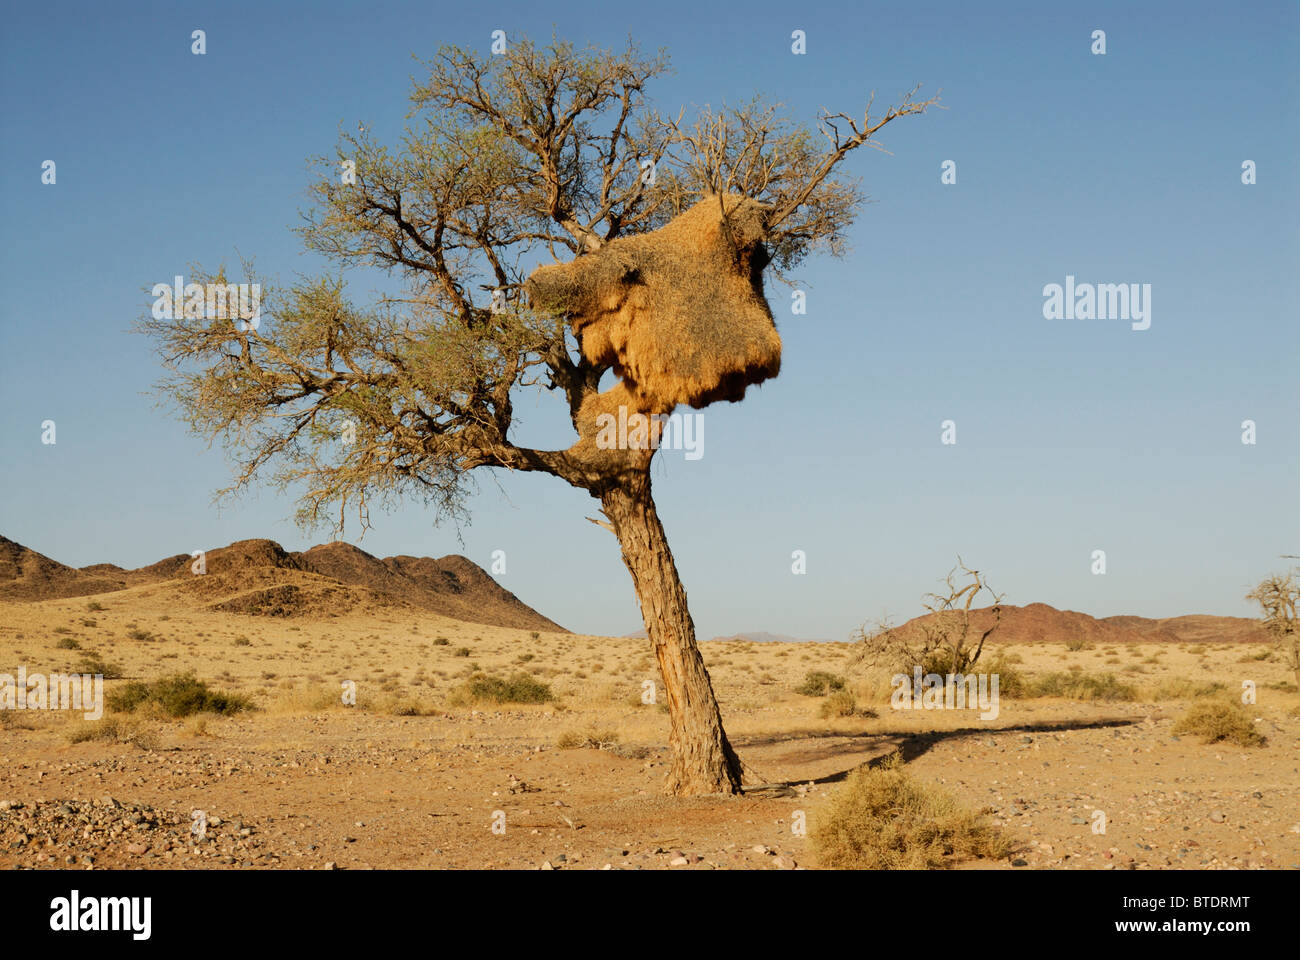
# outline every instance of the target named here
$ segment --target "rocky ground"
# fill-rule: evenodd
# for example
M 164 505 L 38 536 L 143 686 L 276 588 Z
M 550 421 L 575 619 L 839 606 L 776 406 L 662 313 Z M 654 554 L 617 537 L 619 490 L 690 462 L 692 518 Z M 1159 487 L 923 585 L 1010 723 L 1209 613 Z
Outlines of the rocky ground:
M 0 713 L 0 868 L 239 868 L 790 869 L 818 866 L 807 834 L 849 771 L 900 751 L 917 779 L 947 789 L 1013 836 L 1017 849 L 1006 861 L 952 864 L 959 869 L 1300 868 L 1300 701 L 1284 667 L 1254 645 L 1201 643 L 1096 646 L 1072 651 L 1052 641 L 1003 647 L 1025 673 L 1113 671 L 1141 691 L 1136 699 L 1101 703 L 1052 698 L 1003 701 L 998 717 L 984 721 L 973 711 L 895 711 L 876 685 L 852 679 L 846 644 L 706 642 L 703 647 L 733 742 L 761 788 L 740 798 L 670 799 L 661 793 L 667 757 L 667 714 L 638 698 L 645 680 L 656 675 L 643 641 L 484 627 L 423 615 L 387 620 L 375 616 L 275 622 L 154 605 L 147 590 L 97 598 L 8 605 L 0 630 L 0 662 L 63 671 L 90 650 L 134 678 L 188 669 L 221 688 L 248 695 L 257 710 L 203 720 L 141 719 L 149 735 L 131 743 L 69 736 L 80 720 L 52 712 Z M 1172 734 L 1191 697 L 1160 692 L 1180 678 L 1239 690 L 1244 677 L 1259 685 L 1252 718 L 1268 744 L 1251 749 Z M 450 694 L 475 670 L 502 676 L 520 670 L 552 686 L 553 702 L 496 708 L 451 705 Z M 795 692 L 812 670 L 844 673 L 867 714 L 822 719 L 822 699 Z M 560 748 L 567 735 L 592 731 L 605 747 Z M 341 706 L 337 683 L 356 679 L 362 705 Z M 308 693 L 318 688 L 336 691 L 324 701 Z

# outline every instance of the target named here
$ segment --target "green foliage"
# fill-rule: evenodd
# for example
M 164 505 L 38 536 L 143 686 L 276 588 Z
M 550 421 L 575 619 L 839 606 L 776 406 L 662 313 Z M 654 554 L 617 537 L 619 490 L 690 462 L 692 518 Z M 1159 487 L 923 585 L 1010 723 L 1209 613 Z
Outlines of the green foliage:
M 146 706 L 155 708 L 165 716 L 177 718 L 203 712 L 230 714 L 251 708 L 251 701 L 243 695 L 212 691 L 205 682 L 197 680 L 192 673 L 183 673 L 160 678 L 151 682 L 132 682 L 108 695 L 108 705 L 111 710 L 129 713 Z
M 830 692 L 843 690 L 846 682 L 844 677 L 821 671 L 809 671 L 801 683 L 794 691 L 805 696 L 825 696 Z
M 105 662 L 97 652 L 87 651 L 83 657 L 74 667 L 75 672 L 83 674 L 100 675 L 106 680 L 113 680 L 122 678 L 123 674 L 122 668 L 117 664 Z
M 508 678 L 504 678 L 477 673 L 472 676 L 448 696 L 448 705 L 461 706 L 477 703 L 543 703 L 551 701 L 554 697 L 549 685 L 524 672 L 517 672 Z

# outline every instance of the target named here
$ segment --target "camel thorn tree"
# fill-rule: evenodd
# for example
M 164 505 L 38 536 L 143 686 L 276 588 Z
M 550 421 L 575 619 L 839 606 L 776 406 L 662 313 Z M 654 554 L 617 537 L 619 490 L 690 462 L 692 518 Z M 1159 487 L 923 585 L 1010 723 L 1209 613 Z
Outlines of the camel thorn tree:
M 1297 688 L 1300 691 L 1300 578 L 1295 570 L 1272 574 L 1259 583 L 1246 597 L 1261 608 L 1263 625 L 1273 639 L 1287 666 L 1293 671 Z M 1295 558 L 1284 555 L 1288 559 Z
M 823 114 L 815 130 L 795 124 L 758 100 L 722 111 L 705 108 L 689 125 L 653 110 L 645 87 L 668 69 L 665 55 L 645 57 L 633 43 L 620 52 L 522 40 L 495 57 L 444 47 L 414 87 L 406 137 L 391 151 L 363 131 L 342 135 L 334 158 L 322 158 L 301 232 L 307 247 L 336 263 L 340 275 L 307 278 L 283 288 L 262 280 L 262 318 L 255 326 L 195 310 L 171 320 L 142 319 L 168 370 L 159 386 L 196 433 L 226 443 L 238 466 L 228 494 L 263 478 L 298 495 L 300 523 L 341 526 L 352 512 L 368 527 L 370 507 L 413 494 L 435 508 L 435 520 L 464 518 L 468 477 L 477 467 L 548 473 L 590 493 L 619 542 L 660 668 L 671 721 L 672 766 L 665 786 L 676 795 L 739 792 L 742 776 L 698 647 L 686 597 L 652 498 L 650 472 L 659 420 L 677 406 L 740 400 L 748 387 L 779 372 L 780 340 L 762 290 L 766 272 L 779 278 L 819 247 L 837 254 L 864 196 L 838 165 L 892 120 L 927 110 L 914 89 L 881 115 Z M 576 440 L 565 450 L 522 447 L 512 435 L 515 394 L 531 388 L 557 392 L 566 401 Z M 380 268 L 399 281 L 402 294 L 359 307 L 345 296 L 342 273 L 354 268 Z M 646 425 L 619 445 L 602 430 L 620 411 Z M 198 271 L 193 281 L 225 284 L 225 273 Z M 617 381 L 600 391 L 607 370 Z

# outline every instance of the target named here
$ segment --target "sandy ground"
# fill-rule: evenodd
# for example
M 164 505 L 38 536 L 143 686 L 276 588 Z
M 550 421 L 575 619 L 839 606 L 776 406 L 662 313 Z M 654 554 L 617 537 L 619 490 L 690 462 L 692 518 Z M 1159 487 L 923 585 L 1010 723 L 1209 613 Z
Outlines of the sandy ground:
M 1101 646 L 1072 652 L 1050 641 L 1001 647 L 1028 674 L 1055 671 L 1113 672 L 1143 691 L 1136 703 L 1002 698 L 999 717 L 983 722 L 975 711 L 899 711 L 848 669 L 848 644 L 702 643 L 731 739 L 758 782 L 777 785 L 737 798 L 670 799 L 661 794 L 668 730 L 667 713 L 639 701 L 644 680 L 658 681 L 646 641 L 488 628 L 427 614 L 280 620 L 212 613 L 180 605 L 173 591 L 152 585 L 96 597 L 4 605 L 0 613 L 0 672 L 73 670 L 88 650 L 139 679 L 190 669 L 215 687 L 249 694 L 260 709 L 226 718 L 141 721 L 153 748 L 104 741 L 68 742 L 76 721 L 62 712 L 0 712 L 0 867 L 176 867 L 682 869 L 816 867 L 807 829 L 848 771 L 900 751 L 917 778 L 949 788 L 1011 834 L 1019 848 L 1009 861 L 956 864 L 960 868 L 1300 868 L 1300 700 L 1283 665 L 1256 645 L 1202 643 Z M 1172 678 L 1221 683 L 1231 692 L 1252 679 L 1259 693 L 1251 714 L 1268 745 L 1251 749 L 1171 735 L 1188 702 L 1155 692 Z M 521 669 L 552 685 L 554 704 L 448 708 L 446 695 L 476 668 L 502 676 Z M 818 719 L 821 700 L 794 692 L 811 669 L 843 674 L 877 718 Z M 572 733 L 614 733 L 607 748 L 559 749 L 560 737 Z M 343 680 L 357 683 L 358 707 L 335 702 Z M 201 841 L 192 832 L 196 809 L 207 826 Z

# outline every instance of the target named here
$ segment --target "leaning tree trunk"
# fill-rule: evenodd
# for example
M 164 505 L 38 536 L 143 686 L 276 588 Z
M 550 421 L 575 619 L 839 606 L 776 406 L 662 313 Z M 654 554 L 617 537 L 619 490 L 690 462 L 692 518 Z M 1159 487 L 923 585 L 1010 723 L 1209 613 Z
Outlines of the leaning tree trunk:
M 623 559 L 632 577 L 646 628 L 660 667 L 670 715 L 672 762 L 666 790 L 677 796 L 741 792 L 741 765 L 724 732 L 717 700 L 695 638 L 695 631 L 684 590 L 651 496 L 649 471 L 622 477 L 620 485 L 609 488 L 601 496 L 602 507 L 620 543 Z

